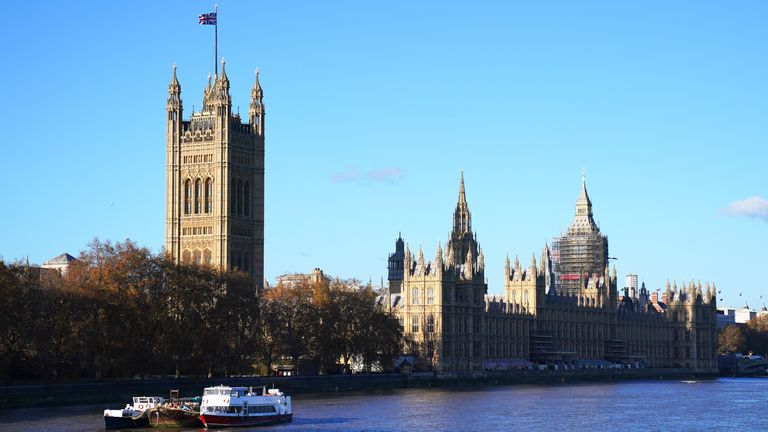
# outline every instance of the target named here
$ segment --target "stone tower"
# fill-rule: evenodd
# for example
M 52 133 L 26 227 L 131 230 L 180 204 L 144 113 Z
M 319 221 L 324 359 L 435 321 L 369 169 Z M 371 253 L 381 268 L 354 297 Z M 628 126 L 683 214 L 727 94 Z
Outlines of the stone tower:
M 587 192 L 585 176 L 583 177 L 579 196 L 576 203 L 574 218 L 565 235 L 557 238 L 553 241 L 554 269 L 557 277 L 555 285 L 558 292 L 570 295 L 577 295 L 586 280 L 602 273 L 608 264 L 608 239 L 601 232 L 593 217 L 592 204 Z
M 208 79 L 208 84 L 204 90 L 202 108 L 184 120 L 180 86 L 174 66 L 167 102 L 166 163 L 166 251 L 175 261 L 209 265 L 219 268 L 239 269 L 251 275 L 256 288 L 262 288 L 264 279 L 264 157 L 265 151 L 263 94 L 256 70 L 256 78 L 251 93 L 248 122 L 243 122 L 238 114 L 232 112 L 229 81 L 223 59 L 220 75 Z

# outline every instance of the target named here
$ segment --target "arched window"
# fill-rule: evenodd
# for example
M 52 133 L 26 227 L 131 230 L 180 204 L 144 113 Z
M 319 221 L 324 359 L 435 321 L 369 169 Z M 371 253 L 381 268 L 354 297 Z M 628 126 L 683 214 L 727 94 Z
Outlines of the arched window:
M 194 209 L 195 214 L 197 214 L 201 213 L 202 190 L 202 183 L 200 179 L 199 178 L 195 180 L 195 205 Z
M 236 203 L 237 199 L 236 188 L 236 180 L 232 179 L 231 183 L 231 187 L 229 192 L 230 206 L 230 213 L 235 215 L 236 211 Z M 234 265 L 234 260 L 232 264 Z
M 209 265 L 211 264 L 211 252 L 209 249 L 205 249 L 203 253 L 203 260 L 204 264 Z
M 187 264 L 191 262 L 191 255 L 189 251 L 187 250 L 185 250 L 182 255 L 182 261 Z
M 250 268 L 249 253 L 247 252 L 245 252 L 243 258 L 243 271 L 247 273 L 250 273 Z
M 185 181 L 185 191 L 184 214 L 190 214 L 191 212 L 191 198 L 192 192 L 191 179 L 190 181 L 189 179 Z
M 236 214 L 240 215 L 241 213 L 242 215 L 242 182 L 239 180 L 237 180 L 236 193 Z
M 200 265 L 202 262 L 202 256 L 200 250 L 195 250 L 193 253 L 193 259 L 195 264 Z
M 213 193 L 212 188 L 212 184 L 213 182 L 211 178 L 207 178 L 205 182 L 205 213 L 212 213 L 212 197 Z
M 250 209 L 250 199 L 249 182 L 245 180 L 243 190 L 244 215 L 249 217 Z

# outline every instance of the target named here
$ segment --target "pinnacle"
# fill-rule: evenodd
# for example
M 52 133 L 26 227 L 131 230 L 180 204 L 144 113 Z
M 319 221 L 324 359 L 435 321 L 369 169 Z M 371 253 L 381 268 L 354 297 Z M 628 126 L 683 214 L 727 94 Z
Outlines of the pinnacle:
M 228 78 L 226 74 L 225 67 L 226 62 L 224 58 L 225 57 L 222 57 L 221 64 L 221 74 L 220 79 L 224 81 L 228 81 Z
M 178 86 L 179 84 L 177 78 L 177 65 L 174 61 L 173 66 L 173 70 L 172 79 L 170 85 L 171 86 Z

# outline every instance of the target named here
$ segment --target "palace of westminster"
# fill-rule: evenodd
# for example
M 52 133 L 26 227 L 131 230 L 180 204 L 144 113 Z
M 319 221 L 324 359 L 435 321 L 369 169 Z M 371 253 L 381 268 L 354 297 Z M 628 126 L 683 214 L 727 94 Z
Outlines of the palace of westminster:
M 649 292 L 644 286 L 618 289 L 616 272 L 608 269 L 608 242 L 593 219 L 591 202 L 583 181 L 573 222 L 565 234 L 544 248 L 538 260 L 534 254 L 528 267 L 506 259 L 503 296 L 488 296 L 484 270 L 484 256 L 474 237 L 462 174 L 452 230 L 444 251 L 439 243 L 433 262 L 426 261 L 420 248 L 416 256 L 399 237 L 389 260 L 389 304 L 402 325 L 406 341 L 405 352 L 414 359 L 414 366 L 441 372 L 472 371 L 512 367 L 532 361 L 565 364 L 601 361 L 657 367 L 679 367 L 710 370 L 716 367 L 716 291 L 714 285 L 695 283 L 666 286 L 664 293 Z M 229 81 L 223 60 L 220 72 L 204 87 L 202 108 L 184 120 L 180 86 L 174 69 L 167 100 L 166 121 L 166 251 L 178 262 L 192 262 L 226 268 L 237 268 L 252 275 L 256 290 L 264 287 L 264 103 L 257 72 L 246 123 L 232 109 Z

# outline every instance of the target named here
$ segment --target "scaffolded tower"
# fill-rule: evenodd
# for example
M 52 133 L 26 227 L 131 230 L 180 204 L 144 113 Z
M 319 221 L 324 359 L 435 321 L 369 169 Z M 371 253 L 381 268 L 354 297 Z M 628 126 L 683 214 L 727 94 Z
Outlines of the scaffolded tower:
M 587 193 L 585 177 L 583 177 L 581 190 L 576 205 L 575 218 L 565 234 L 553 240 L 552 257 L 556 279 L 556 289 L 563 294 L 577 294 L 583 282 L 589 275 L 597 273 L 602 275 L 608 262 L 608 241 L 606 236 L 602 235 L 593 218 L 592 209 L 592 204 Z

